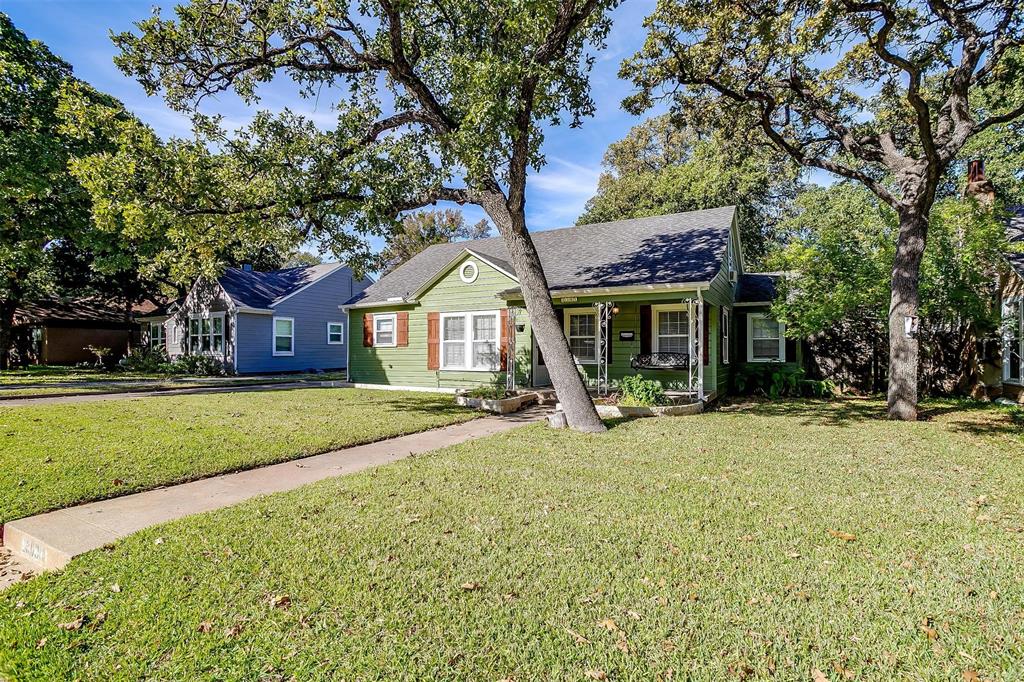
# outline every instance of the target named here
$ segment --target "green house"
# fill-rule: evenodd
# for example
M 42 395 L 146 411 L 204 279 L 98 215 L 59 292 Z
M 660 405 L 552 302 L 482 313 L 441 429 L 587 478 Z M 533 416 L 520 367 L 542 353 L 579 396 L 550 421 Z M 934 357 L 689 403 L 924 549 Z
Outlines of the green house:
M 729 391 L 731 372 L 745 363 L 800 363 L 800 348 L 767 312 L 775 293 L 776 273 L 746 273 L 734 206 L 714 209 L 564 228 L 532 234 L 553 299 L 580 371 L 596 391 L 611 390 L 626 375 L 639 374 L 659 380 L 667 390 L 691 394 L 696 399 L 711 400 Z M 342 306 L 350 315 L 349 379 L 356 384 L 447 391 L 497 384 L 513 388 L 545 387 L 551 384 L 525 310 L 517 276 L 500 237 L 431 246 L 358 294 Z

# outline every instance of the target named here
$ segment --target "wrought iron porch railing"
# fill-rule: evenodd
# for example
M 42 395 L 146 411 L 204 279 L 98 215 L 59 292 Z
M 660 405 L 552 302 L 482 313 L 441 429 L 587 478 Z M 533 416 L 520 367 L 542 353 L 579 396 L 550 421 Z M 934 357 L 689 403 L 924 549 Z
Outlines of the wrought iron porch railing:
M 685 370 L 690 368 L 691 364 L 691 357 L 689 353 L 674 352 L 652 352 L 633 356 L 630 361 L 631 368 L 639 370 L 641 369 L 656 370 Z

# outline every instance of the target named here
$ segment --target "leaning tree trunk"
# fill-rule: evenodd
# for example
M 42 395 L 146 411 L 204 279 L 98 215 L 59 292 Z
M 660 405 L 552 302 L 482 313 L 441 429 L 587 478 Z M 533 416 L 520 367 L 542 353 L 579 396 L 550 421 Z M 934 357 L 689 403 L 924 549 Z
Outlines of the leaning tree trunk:
M 524 211 L 510 209 L 503 194 L 490 192 L 481 203 L 498 228 L 508 251 L 522 290 L 528 316 L 558 398 L 563 408 L 569 427 L 586 432 L 602 432 L 606 429 L 598 414 L 576 365 L 563 330 L 557 318 L 537 251 L 527 230 Z
M 17 306 L 16 302 L 8 299 L 0 302 L 0 370 L 4 370 L 11 369 L 11 354 L 13 343 L 13 326 L 14 316 Z
M 915 333 L 908 333 L 907 319 L 916 320 L 920 303 L 919 288 L 920 267 L 924 252 L 927 229 L 927 216 L 911 211 L 900 212 L 900 226 L 892 273 L 890 310 L 889 315 L 889 343 L 890 347 L 888 397 L 888 413 L 890 418 L 914 422 L 917 418 L 919 355 L 919 343 Z

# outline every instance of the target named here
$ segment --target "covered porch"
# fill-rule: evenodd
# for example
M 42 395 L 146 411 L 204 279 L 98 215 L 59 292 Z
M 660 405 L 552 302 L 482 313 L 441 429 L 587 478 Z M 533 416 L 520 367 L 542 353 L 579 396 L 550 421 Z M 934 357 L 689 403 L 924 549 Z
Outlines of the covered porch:
M 707 300 L 707 289 L 694 289 L 683 292 L 597 296 L 555 296 L 554 302 L 579 370 L 596 399 L 613 394 L 624 377 L 637 374 L 660 382 L 668 395 L 677 403 L 707 402 L 715 399 L 727 383 L 726 368 L 721 367 L 720 327 L 723 309 Z M 551 387 L 543 357 L 531 332 L 529 348 L 512 349 L 508 358 L 525 365 L 507 373 L 508 390 L 515 390 Z M 522 307 L 512 307 L 508 323 L 513 326 L 524 323 L 526 312 Z

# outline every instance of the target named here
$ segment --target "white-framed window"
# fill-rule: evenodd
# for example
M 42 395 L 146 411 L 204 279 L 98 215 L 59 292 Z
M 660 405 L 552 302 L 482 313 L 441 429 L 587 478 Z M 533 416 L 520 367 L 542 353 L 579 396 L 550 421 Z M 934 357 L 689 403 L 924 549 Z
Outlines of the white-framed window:
M 726 256 L 726 261 L 728 272 L 730 282 L 736 282 L 738 277 L 738 273 L 733 245 L 731 235 L 727 243 Z
M 151 350 L 157 350 L 164 349 L 166 345 L 166 328 L 164 322 L 149 322 L 149 342 Z
M 471 261 L 467 261 L 460 267 L 459 271 L 460 279 L 465 283 L 471 283 L 475 282 L 479 274 L 479 269 L 475 262 Z
M 376 347 L 396 347 L 397 314 L 391 314 L 386 314 L 374 315 L 373 320 L 373 345 Z
M 1019 298 L 1012 298 L 1003 302 L 1003 381 L 1010 383 L 1024 383 L 1024 301 Z
M 441 370 L 487 371 L 491 372 L 500 370 L 500 311 L 477 311 L 462 313 L 444 313 L 440 315 L 441 336 L 440 340 Z
M 225 312 L 210 312 L 190 315 L 188 327 L 188 351 L 193 354 L 220 354 L 224 352 Z
M 723 364 L 730 364 L 731 334 L 731 308 L 725 307 L 720 308 L 720 315 L 721 321 L 720 325 L 721 331 L 721 341 L 722 345 L 721 354 Z
M 784 323 L 777 321 L 767 314 L 763 313 L 750 313 L 747 317 L 747 362 L 785 362 L 785 327 Z
M 293 318 L 287 317 L 273 317 L 272 321 L 273 333 L 273 341 L 272 352 L 273 356 L 294 356 L 294 341 L 295 323 Z
M 564 329 L 572 353 L 577 363 L 582 364 L 597 364 L 597 336 L 598 330 L 597 311 L 591 307 L 583 309 L 564 309 Z
M 340 345 L 344 343 L 344 324 L 341 322 L 327 322 L 327 341 L 328 345 Z
M 690 343 L 690 322 L 686 306 L 679 304 L 659 305 L 652 306 L 652 352 L 675 353 L 687 354 L 691 352 Z

